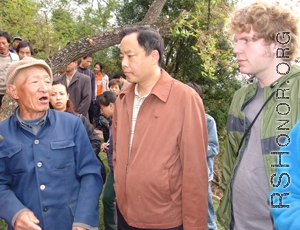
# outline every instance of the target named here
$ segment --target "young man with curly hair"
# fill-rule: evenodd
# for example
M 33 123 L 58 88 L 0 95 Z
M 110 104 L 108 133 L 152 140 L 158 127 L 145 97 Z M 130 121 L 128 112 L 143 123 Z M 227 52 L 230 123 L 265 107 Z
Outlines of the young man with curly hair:
M 291 129 L 300 118 L 300 96 L 299 92 L 300 76 L 300 67 L 292 62 L 297 57 L 299 46 L 299 31 L 298 27 L 299 21 L 289 8 L 278 3 L 270 4 L 258 1 L 233 12 L 229 22 L 228 31 L 234 36 L 235 44 L 234 49 L 241 73 L 250 75 L 249 83 L 235 93 L 229 111 L 227 123 L 227 140 L 225 152 L 223 158 L 223 177 L 222 186 L 224 194 L 217 212 L 218 221 L 227 229 L 250 229 L 263 230 L 274 229 L 268 201 L 268 194 L 274 185 L 273 179 L 275 175 L 276 158 L 279 154 L 279 150 Z

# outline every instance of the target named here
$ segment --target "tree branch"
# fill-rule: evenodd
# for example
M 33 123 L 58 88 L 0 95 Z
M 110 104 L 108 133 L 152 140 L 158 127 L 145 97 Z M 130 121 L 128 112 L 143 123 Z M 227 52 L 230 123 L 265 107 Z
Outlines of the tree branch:
M 58 72 L 66 66 L 67 64 L 88 54 L 97 52 L 106 48 L 120 43 L 120 34 L 123 28 L 126 27 L 136 25 L 148 25 L 158 30 L 160 30 L 166 25 L 168 17 L 164 17 L 159 23 L 156 23 L 163 7 L 167 0 L 154 0 L 147 13 L 142 21 L 132 25 L 123 25 L 122 27 L 112 28 L 104 32 L 93 35 L 90 35 L 80 39 L 68 45 L 60 50 L 47 60 L 47 62 L 51 67 L 54 74 Z

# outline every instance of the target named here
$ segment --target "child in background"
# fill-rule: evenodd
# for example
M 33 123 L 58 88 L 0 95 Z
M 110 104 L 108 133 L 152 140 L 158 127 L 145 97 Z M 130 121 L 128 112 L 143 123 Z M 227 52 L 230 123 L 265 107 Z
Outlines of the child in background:
M 109 87 L 110 91 L 111 91 L 116 95 L 118 96 L 121 90 L 121 84 L 119 80 L 117 79 L 111 79 L 109 82 Z
M 116 230 L 117 228 L 116 212 L 115 193 L 113 185 L 114 183 L 113 168 L 112 161 L 113 147 L 111 127 L 110 125 L 109 132 L 109 140 L 101 145 L 101 150 L 107 152 L 108 164 L 110 169 L 103 193 L 103 197 L 102 200 L 104 209 L 103 214 L 104 212 L 104 224 L 106 230 Z M 107 119 L 111 119 L 113 115 L 115 105 L 116 97 L 114 93 L 110 91 L 105 92 L 99 96 L 98 101 L 102 113 Z

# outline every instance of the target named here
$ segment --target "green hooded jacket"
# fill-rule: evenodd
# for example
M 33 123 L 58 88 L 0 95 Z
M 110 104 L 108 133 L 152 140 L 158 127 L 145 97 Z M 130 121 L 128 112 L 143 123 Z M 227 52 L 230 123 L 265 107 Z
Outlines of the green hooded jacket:
M 262 111 L 261 124 L 261 143 L 265 166 L 269 182 L 270 189 L 272 189 L 272 183 L 276 170 L 275 161 L 280 147 L 284 146 L 283 142 L 287 138 L 289 133 L 300 117 L 300 66 L 295 64 L 290 66 L 290 70 L 288 74 L 281 77 L 270 86 L 264 88 L 264 102 L 268 99 L 271 94 L 276 91 Z M 251 129 L 244 140 L 239 151 L 238 149 L 243 136 L 250 124 L 245 118 L 245 114 L 242 110 L 255 96 L 257 89 L 257 84 L 254 79 L 251 83 L 241 88 L 235 93 L 229 110 L 226 129 L 227 133 L 226 147 L 223 158 L 222 179 L 223 198 L 221 199 L 219 207 L 216 213 L 219 223 L 227 229 L 233 229 L 234 223 L 232 217 L 231 198 L 231 190 L 233 178 L 249 139 Z

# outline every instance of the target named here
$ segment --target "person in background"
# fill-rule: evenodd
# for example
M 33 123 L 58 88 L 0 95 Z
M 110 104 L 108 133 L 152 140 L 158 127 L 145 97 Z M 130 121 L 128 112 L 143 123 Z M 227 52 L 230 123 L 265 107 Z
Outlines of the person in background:
M 67 112 L 79 117 L 82 121 L 84 125 L 88 135 L 91 144 L 96 156 L 100 162 L 101 166 L 101 173 L 103 181 L 103 183 L 105 183 L 106 177 L 106 172 L 105 167 L 99 155 L 100 149 L 100 140 L 99 136 L 95 133 L 94 128 L 85 116 L 82 115 L 75 112 L 75 108 L 73 104 L 69 99 L 69 95 L 68 91 L 67 86 L 60 82 L 56 81 L 57 82 L 54 81 L 52 85 L 52 90 L 50 96 L 50 108 L 63 112 Z
M 64 113 L 49 109 L 49 95 L 52 89 L 52 71 L 45 61 L 27 57 L 20 61 L 12 63 L 8 69 L 6 74 L 7 90 L 10 95 L 20 105 L 15 109 L 15 113 L 0 123 L 0 129 L 4 139 L 0 144 L 0 217 L 6 221 L 9 230 L 28 229 L 37 230 L 48 229 L 97 230 L 99 223 L 99 199 L 103 183 L 100 173 L 100 165 L 95 155 L 82 122 L 76 117 L 68 113 Z
M 300 99 L 299 95 L 300 75 L 300 67 L 292 62 L 298 57 L 299 43 L 299 16 L 288 7 L 278 2 L 272 3 L 258 1 L 237 9 L 232 13 L 228 26 L 228 33 L 234 37 L 234 49 L 241 73 L 250 75 L 249 82 L 234 94 L 229 110 L 226 129 L 227 133 L 226 144 L 222 166 L 222 182 L 221 187 L 224 192 L 216 214 L 220 224 L 226 229 L 238 229 L 273 230 L 274 226 L 270 211 L 270 205 L 268 201 L 268 196 L 273 187 L 272 182 L 276 168 L 276 156 L 286 136 L 300 118 Z
M 208 225 L 207 229 L 210 230 L 217 230 L 217 226 L 216 221 L 215 214 L 212 197 L 211 182 L 213 180 L 214 170 L 214 158 L 219 152 L 219 146 L 216 123 L 213 117 L 206 113 L 206 119 L 208 134 L 208 144 L 207 155 L 208 177 Z M 198 94 L 201 98 L 203 101 L 203 93 L 202 89 L 199 85 L 194 82 L 188 82 L 187 85 L 194 89 Z
M 108 140 L 109 136 L 109 127 L 111 123 L 111 118 L 107 118 L 103 115 L 102 111 L 101 113 L 100 111 L 99 122 L 103 135 L 104 142 L 106 142 Z M 120 80 L 115 79 L 111 79 L 108 84 L 109 90 L 115 94 L 117 97 L 119 94 L 121 89 L 121 85 L 119 81 Z
M 103 115 L 103 113 L 101 113 L 99 117 L 99 123 L 103 133 L 104 142 L 108 142 L 107 141 L 109 137 L 109 125 L 111 122 L 111 118 L 108 118 Z M 109 85 L 109 90 L 115 94 L 117 96 L 119 95 L 121 87 L 120 82 L 116 79 L 111 79 L 109 82 L 108 87 Z
M 21 41 L 20 41 L 16 49 L 16 53 L 18 54 L 20 60 L 21 60 L 25 57 L 29 56 L 30 57 L 34 55 L 34 53 L 31 43 L 27 41 L 23 40 Z
M 11 40 L 10 36 L 7 32 L 1 31 L 0 32 L 0 109 L 2 105 L 2 99 L 6 92 L 6 86 L 5 77 L 6 71 L 10 63 L 20 60 L 17 54 L 13 52 L 9 52 L 9 45 Z
M 121 90 L 121 84 L 119 80 L 117 79 L 111 79 L 109 82 L 109 90 L 111 91 L 117 96 L 120 94 Z
M 112 125 L 113 147 L 114 185 L 117 203 L 118 229 L 122 230 L 151 229 L 185 230 L 194 229 L 207 229 L 207 218 L 208 176 L 206 158 L 208 139 L 204 107 L 200 98 L 193 89 L 171 77 L 161 66 L 163 58 L 164 45 L 162 37 L 155 29 L 145 26 L 133 26 L 124 28 L 121 33 L 120 54 L 122 62 L 122 68 L 127 80 L 132 83 L 119 94 L 115 103 Z
M 119 73 L 121 72 L 117 72 L 112 75 L 111 79 L 118 79 L 121 85 L 121 91 L 122 91 L 130 84 L 126 79 L 124 75 L 125 74 Z
M 94 108 L 93 105 L 94 105 L 96 101 L 95 86 L 95 75 L 93 71 L 89 69 L 89 68 L 92 63 L 93 59 L 93 55 L 91 54 L 88 55 L 83 57 L 82 57 L 80 62 L 79 65 L 78 67 L 77 65 L 77 70 L 78 72 L 86 75 L 90 78 L 91 86 L 91 91 L 90 96 L 91 94 L 91 100 L 88 112 L 88 117 L 91 124 L 93 124 L 93 120 L 94 114 L 93 116 L 94 110 L 93 112 Z
M 90 106 L 91 98 L 91 82 L 89 77 L 88 76 L 77 71 L 77 61 L 75 60 L 68 65 L 67 66 L 65 70 L 65 74 L 57 80 L 67 85 L 69 94 L 70 94 L 70 99 L 74 105 L 75 107 L 75 111 L 80 114 L 82 114 L 88 118 L 88 111 Z
M 104 209 L 104 222 L 105 230 L 116 230 L 117 228 L 116 212 L 115 195 L 113 184 L 114 184 L 113 167 L 112 161 L 113 151 L 113 144 L 112 146 L 113 141 L 112 137 L 111 126 L 110 127 L 109 138 L 109 142 L 104 142 L 101 147 L 103 151 L 107 152 L 108 164 L 110 169 L 105 187 L 103 192 L 103 196 L 102 200 Z M 101 108 L 102 113 L 107 119 L 111 119 L 113 115 L 115 105 L 116 97 L 114 93 L 110 91 L 106 91 L 106 92 L 99 96 L 97 101 Z
M 65 68 L 61 70 L 57 73 L 53 75 L 53 82 L 60 81 L 60 80 L 65 73 L 66 75 L 66 66 Z
M 11 47 L 9 47 L 9 51 L 13 53 L 17 53 L 16 50 L 20 42 L 21 40 L 22 42 L 22 38 L 18 36 L 17 36 L 13 38 L 13 43 Z
M 95 87 L 96 93 L 95 91 L 96 99 L 104 92 L 109 90 L 108 86 L 109 78 L 102 70 L 103 70 L 103 66 L 100 62 L 96 62 L 94 65 L 95 83 Z M 94 103 L 93 108 L 94 106 L 94 119 L 96 127 L 96 129 L 101 130 L 101 127 L 99 123 L 100 112 L 100 108 L 98 103 Z

